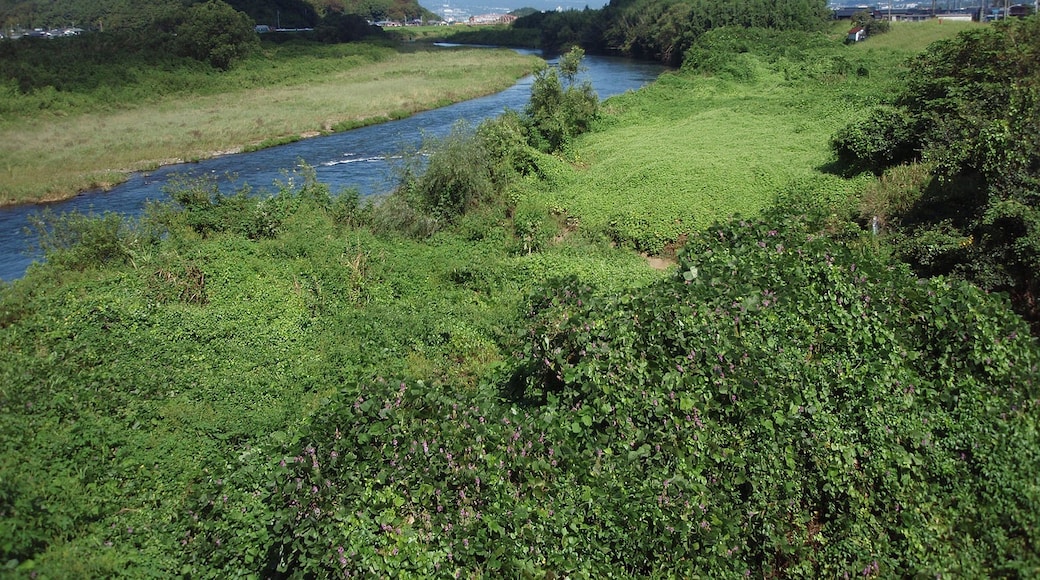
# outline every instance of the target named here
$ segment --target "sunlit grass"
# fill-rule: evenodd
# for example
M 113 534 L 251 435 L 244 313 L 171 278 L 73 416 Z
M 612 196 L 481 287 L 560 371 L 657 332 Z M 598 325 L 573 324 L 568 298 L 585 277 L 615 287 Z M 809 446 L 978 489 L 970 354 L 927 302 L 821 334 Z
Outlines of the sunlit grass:
M 804 61 L 748 62 L 754 80 L 745 82 L 682 74 L 668 75 L 636 95 L 620 96 L 608 101 L 600 129 L 578 140 L 570 154 L 571 166 L 555 175 L 550 186 L 528 193 L 580 222 L 583 231 L 654 253 L 694 231 L 736 214 L 752 216 L 771 204 L 779 193 L 797 191 L 830 200 L 847 200 L 864 186 L 860 180 L 847 180 L 825 169 L 834 161 L 829 142 L 836 131 L 873 106 L 894 95 L 901 87 L 903 62 L 935 41 L 971 28 L 972 23 L 895 23 L 893 31 L 849 47 L 843 44 L 847 23 L 835 23 L 832 47 L 823 47 Z
M 935 41 L 952 37 L 960 32 L 987 25 L 975 22 L 955 21 L 933 19 L 920 22 L 893 22 L 890 32 L 869 38 L 867 42 L 856 43 L 854 49 L 864 51 L 875 51 L 882 50 L 903 52 L 910 54 L 919 52 Z
M 547 202 L 578 218 L 586 231 L 603 233 L 647 251 L 658 252 L 668 243 L 734 214 L 753 215 L 771 203 L 778 192 L 794 187 L 823 188 L 830 194 L 848 188 L 839 177 L 822 173 L 819 169 L 831 160 L 828 137 L 852 117 L 856 108 L 848 102 L 834 99 L 830 91 L 810 98 L 803 96 L 802 87 L 780 83 L 773 76 L 745 85 L 710 79 L 673 78 L 664 79 L 645 91 L 648 95 L 612 100 L 606 109 L 612 111 L 611 127 L 583 138 L 574 150 L 575 168 L 559 178 L 555 186 L 539 193 Z
M 329 132 L 343 125 L 355 126 L 404 115 L 503 90 L 534 68 L 535 59 L 507 51 L 479 50 L 401 52 L 380 61 L 360 65 L 348 59 L 326 63 L 321 77 L 304 72 L 296 80 L 242 88 L 216 94 L 188 95 L 111 111 L 97 111 L 54 118 L 36 118 L 6 124 L 0 132 L 0 204 L 67 197 L 87 188 L 110 186 L 124 178 L 127 172 L 150 169 L 165 163 L 194 160 L 247 147 L 268 140 Z M 228 84 L 240 87 L 245 81 L 230 79 Z

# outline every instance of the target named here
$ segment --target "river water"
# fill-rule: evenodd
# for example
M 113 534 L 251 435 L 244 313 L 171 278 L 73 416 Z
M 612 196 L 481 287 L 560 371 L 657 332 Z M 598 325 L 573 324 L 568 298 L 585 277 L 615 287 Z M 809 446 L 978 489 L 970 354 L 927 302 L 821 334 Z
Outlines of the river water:
M 416 150 L 425 135 L 438 137 L 446 135 L 457 121 L 464 120 L 475 126 L 485 119 L 499 115 L 508 109 L 519 111 L 528 103 L 533 78 L 525 77 L 510 88 L 499 93 L 420 113 L 408 118 L 329 135 L 305 139 L 294 143 L 253 152 L 222 156 L 195 163 L 166 166 L 153 171 L 134 174 L 125 182 L 107 192 L 88 192 L 63 202 L 0 208 L 0 281 L 12 281 L 22 277 L 30 264 L 41 257 L 31 252 L 32 240 L 25 232 L 30 223 L 29 218 L 46 207 L 57 213 L 69 212 L 94 213 L 114 212 L 131 217 L 140 216 L 148 200 L 165 200 L 164 186 L 179 176 L 215 176 L 224 192 L 230 193 L 247 184 L 256 192 L 274 192 L 276 182 L 283 182 L 302 162 L 314 168 L 319 181 L 328 184 L 333 192 L 355 187 L 363 196 L 387 192 L 393 185 L 393 159 L 402 152 Z M 620 58 L 589 55 L 585 57 L 583 78 L 588 79 L 601 99 L 639 88 L 653 81 L 666 69 L 659 64 Z

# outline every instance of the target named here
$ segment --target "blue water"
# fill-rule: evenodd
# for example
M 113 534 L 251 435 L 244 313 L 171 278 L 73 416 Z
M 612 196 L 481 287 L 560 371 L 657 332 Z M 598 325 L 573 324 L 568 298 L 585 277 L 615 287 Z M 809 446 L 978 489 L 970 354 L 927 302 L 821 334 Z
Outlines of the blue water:
M 88 192 L 63 202 L 0 208 L 0 280 L 11 281 L 22 277 L 30 264 L 42 257 L 31 252 L 32 240 L 25 232 L 30 223 L 29 218 L 46 207 L 57 213 L 76 211 L 83 213 L 113 212 L 132 217 L 140 216 L 148 200 L 165 200 L 164 186 L 177 177 L 210 175 L 216 178 L 222 190 L 231 193 L 248 184 L 255 192 L 275 191 L 277 182 L 285 182 L 302 162 L 315 169 L 318 180 L 329 185 L 333 192 L 355 187 L 363 196 L 389 191 L 393 185 L 394 161 L 403 152 L 417 150 L 425 135 L 438 137 L 446 135 L 455 123 L 464 120 L 474 126 L 485 119 L 499 115 L 508 109 L 520 111 L 529 100 L 532 77 L 525 77 L 507 90 L 488 96 L 421 113 L 405 119 L 309 139 L 256 152 L 228 155 L 195 163 L 166 166 L 153 171 L 134 174 L 125 182 L 107 192 Z M 665 68 L 658 64 L 611 57 L 586 56 L 584 77 L 590 81 L 601 99 L 639 88 L 653 81 Z

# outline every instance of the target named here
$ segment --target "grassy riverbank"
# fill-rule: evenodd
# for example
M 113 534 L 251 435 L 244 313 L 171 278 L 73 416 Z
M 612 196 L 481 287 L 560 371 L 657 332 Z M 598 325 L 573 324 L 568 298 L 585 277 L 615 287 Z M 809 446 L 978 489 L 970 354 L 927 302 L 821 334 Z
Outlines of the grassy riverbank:
M 535 151 L 501 124 L 492 145 L 518 153 L 502 197 L 482 200 L 426 238 L 393 227 L 422 211 L 393 199 L 374 209 L 334 197 L 304 176 L 274 198 L 213 197 L 201 186 L 147 216 L 144 228 L 119 228 L 118 217 L 62 223 L 85 243 L 64 248 L 57 237 L 51 260 L 0 291 L 0 480 L 1 570 L 44 577 L 311 575 L 318 577 L 691 577 L 992 576 L 1012 569 L 1036 574 L 1036 366 L 1040 350 L 998 298 L 943 281 L 921 282 L 851 223 L 864 177 L 847 179 L 831 172 L 830 133 L 898 85 L 910 39 L 935 32 L 926 23 L 856 47 L 842 46 L 840 29 L 830 37 L 740 36 L 743 50 L 715 47 L 698 63 L 648 88 L 607 101 L 602 119 L 557 156 Z M 655 251 L 690 237 L 680 270 L 654 270 L 632 248 Z M 704 230 L 738 210 L 748 218 Z
M 99 87 L 83 93 L 64 94 L 49 89 L 24 95 L 9 87 L 0 93 L 0 107 L 8 113 L 0 123 L 0 205 L 60 199 L 86 189 L 108 187 L 123 180 L 128 172 L 150 169 L 163 164 L 195 160 L 221 153 L 287 142 L 306 136 L 380 122 L 502 90 L 533 69 L 537 59 L 507 50 L 412 48 L 405 50 L 365 45 L 299 46 L 274 46 L 230 72 L 219 74 L 207 69 L 169 73 L 161 70 L 140 71 L 140 78 L 123 87 Z
M 587 233 L 654 254 L 721 218 L 736 214 L 752 216 L 776 201 L 778 196 L 793 195 L 841 207 L 853 205 L 867 178 L 848 180 L 827 169 L 834 157 L 828 143 L 837 130 L 892 94 L 900 85 L 906 59 L 934 41 L 978 25 L 974 23 L 895 23 L 892 32 L 851 47 L 841 45 L 848 23 L 837 23 L 825 41 L 806 42 L 797 34 L 761 44 L 748 53 L 745 46 L 728 53 L 724 35 L 711 40 L 715 50 L 690 63 L 679 74 L 667 74 L 646 90 L 612 99 L 596 131 L 582 137 L 566 169 L 554 174 L 550 186 L 536 185 L 525 192 L 539 205 L 553 208 L 580 222 Z

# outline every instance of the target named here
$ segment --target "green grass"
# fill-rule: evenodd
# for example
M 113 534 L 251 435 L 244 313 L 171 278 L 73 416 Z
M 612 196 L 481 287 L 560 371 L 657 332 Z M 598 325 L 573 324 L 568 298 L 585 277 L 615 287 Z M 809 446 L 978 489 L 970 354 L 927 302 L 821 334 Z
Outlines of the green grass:
M 908 56 L 918 53 L 935 41 L 951 38 L 960 32 L 987 25 L 982 23 L 958 21 L 940 21 L 934 19 L 920 22 L 894 22 L 889 33 L 872 37 L 866 42 L 858 43 L 852 47 L 854 50 L 866 52 L 884 51 L 897 54 L 901 53 Z
M 938 39 L 948 37 L 968 26 L 926 23 L 898 23 L 893 32 L 850 47 L 842 44 L 844 26 L 839 24 L 824 43 L 798 56 L 779 57 L 748 54 L 734 55 L 719 76 L 668 74 L 638 93 L 614 97 L 605 104 L 606 114 L 595 131 L 572 144 L 567 164 L 559 164 L 545 187 L 529 188 L 523 193 L 576 219 L 591 237 L 606 237 L 646 252 L 659 253 L 688 234 L 735 214 L 750 216 L 773 203 L 779 193 L 796 192 L 843 204 L 863 187 L 861 180 L 846 180 L 826 170 L 834 159 L 828 143 L 835 132 L 869 107 L 892 96 L 899 85 L 899 72 L 907 56 Z

